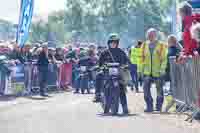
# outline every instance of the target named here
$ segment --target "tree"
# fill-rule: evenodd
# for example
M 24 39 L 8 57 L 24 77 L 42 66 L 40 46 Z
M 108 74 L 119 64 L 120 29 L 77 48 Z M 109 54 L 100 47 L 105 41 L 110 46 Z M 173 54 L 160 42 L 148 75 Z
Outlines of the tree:
M 66 32 L 64 28 L 65 27 L 64 22 L 64 11 L 57 11 L 59 12 L 54 12 L 49 15 L 47 21 L 42 19 L 42 18 L 37 21 L 33 23 L 32 24 L 30 32 L 31 30 L 31 32 L 29 40 L 32 42 L 39 42 L 37 41 L 49 42 L 50 45 L 56 47 L 56 45 L 60 45 L 64 44 L 65 40 L 65 34 Z
M 54 47 L 57 45 L 61 45 L 64 44 L 65 40 L 65 31 L 64 26 L 65 28 L 64 23 L 64 11 L 58 11 L 60 12 L 55 12 L 49 15 L 48 20 L 47 26 L 48 28 L 48 42 L 51 42 Z
M 60 11 L 51 13 L 48 18 L 48 22 L 38 22 L 33 24 L 31 30 L 31 40 L 33 41 L 42 40 L 56 43 L 54 45 L 62 44 L 66 41 L 84 41 L 95 42 L 101 44 L 105 43 L 109 34 L 113 32 L 117 32 L 120 35 L 122 43 L 128 45 L 132 43 L 132 41 L 140 39 L 145 39 L 145 33 L 148 28 L 152 27 L 156 28 L 161 31 L 166 33 L 170 33 L 171 29 L 170 28 L 171 23 L 165 20 L 169 16 L 169 12 L 173 4 L 174 0 L 112 0 L 66 0 L 66 7 L 64 11 Z M 177 0 L 182 1 L 184 0 Z
M 48 30 L 46 22 L 45 22 L 41 20 L 40 21 L 33 23 L 32 23 L 31 27 L 29 40 L 34 43 L 35 43 L 39 41 L 46 42 L 47 40 Z
M 0 20 L 0 39 L 5 40 L 13 40 L 15 36 L 15 31 L 16 33 L 14 26 L 15 25 L 11 23 L 11 22 L 3 20 Z

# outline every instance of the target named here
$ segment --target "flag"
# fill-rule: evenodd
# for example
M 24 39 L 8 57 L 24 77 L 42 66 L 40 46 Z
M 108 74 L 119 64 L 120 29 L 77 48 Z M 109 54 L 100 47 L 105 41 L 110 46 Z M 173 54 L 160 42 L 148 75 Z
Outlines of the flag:
M 23 47 L 26 42 L 28 38 L 29 33 L 29 29 L 30 27 L 33 14 L 34 2 L 34 0 L 21 0 L 20 14 L 19 21 L 18 25 L 17 36 L 16 40 L 18 45 L 21 47 Z

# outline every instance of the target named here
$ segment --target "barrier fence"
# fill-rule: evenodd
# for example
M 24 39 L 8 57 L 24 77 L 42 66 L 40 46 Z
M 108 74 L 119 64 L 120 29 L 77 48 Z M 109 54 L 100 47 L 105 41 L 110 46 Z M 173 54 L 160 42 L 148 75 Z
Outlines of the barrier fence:
M 170 58 L 170 71 L 171 83 L 172 95 L 173 93 L 174 102 L 180 103 L 178 104 L 180 105 L 179 108 L 178 107 L 177 112 L 182 112 L 189 108 L 190 109 L 193 111 L 193 114 L 185 120 L 190 120 L 191 123 L 192 121 L 196 115 L 200 112 L 200 80 L 199 82 L 200 76 L 200 58 L 191 58 L 187 59 L 185 63 L 181 63 L 181 64 L 175 62 L 175 57 L 171 57 L 173 58 Z
M 10 74 L 6 73 L 0 69 L 0 95 L 26 95 L 32 93 L 37 93 L 39 90 L 39 79 L 38 68 L 36 64 L 37 63 L 30 63 L 26 62 L 28 63 L 18 65 L 11 67 L 10 66 L 11 72 Z M 65 63 L 61 64 L 49 64 L 48 69 L 48 89 L 61 89 L 63 85 L 64 86 L 71 84 L 72 78 L 72 68 L 70 63 Z

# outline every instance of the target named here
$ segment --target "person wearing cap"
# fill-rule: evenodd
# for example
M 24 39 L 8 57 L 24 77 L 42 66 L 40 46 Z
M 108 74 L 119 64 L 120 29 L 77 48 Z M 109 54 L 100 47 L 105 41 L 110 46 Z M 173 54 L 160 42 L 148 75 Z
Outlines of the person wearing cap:
M 32 60 L 37 60 L 38 58 L 38 51 L 41 49 L 43 48 L 41 48 L 39 43 L 36 43 L 36 45 L 35 43 L 33 47 L 30 51 L 32 55 Z
M 108 49 L 103 52 L 100 56 L 99 61 L 99 65 L 100 67 L 107 64 L 107 63 L 111 63 L 111 62 L 115 63 L 119 63 L 120 65 L 121 66 L 126 65 L 130 62 L 127 55 L 126 54 L 123 50 L 119 48 L 119 45 L 120 39 L 118 35 L 119 34 L 114 33 L 112 34 L 110 34 L 107 44 L 108 44 Z M 119 82 L 120 86 L 120 92 L 115 92 L 117 91 L 113 90 L 106 89 L 105 94 L 107 103 L 106 101 L 106 103 L 104 112 L 105 114 L 109 113 L 110 109 L 110 100 L 109 102 L 110 97 L 109 92 L 116 94 L 114 95 L 119 95 L 123 110 L 123 114 L 125 114 L 125 115 L 129 113 L 128 108 L 126 93 L 126 87 L 123 83 Z M 98 88 L 98 85 L 97 86 Z
M 48 67 L 49 63 L 48 54 L 48 47 L 46 43 L 45 42 L 42 46 L 42 50 L 39 54 L 39 57 L 37 62 L 39 74 L 39 81 L 40 91 L 40 95 L 45 97 L 49 95 L 47 95 L 45 93 L 47 85 L 48 75 Z

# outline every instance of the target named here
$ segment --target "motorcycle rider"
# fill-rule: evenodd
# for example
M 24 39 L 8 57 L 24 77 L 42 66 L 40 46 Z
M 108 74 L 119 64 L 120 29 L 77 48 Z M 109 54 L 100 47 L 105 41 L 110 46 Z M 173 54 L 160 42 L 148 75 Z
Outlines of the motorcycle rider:
M 104 65 L 106 65 L 106 63 L 110 63 L 112 62 L 119 63 L 121 67 L 122 66 L 125 65 L 129 63 L 129 60 L 126 54 L 123 50 L 119 48 L 119 43 L 120 39 L 118 35 L 114 33 L 109 36 L 109 39 L 107 43 L 108 45 L 108 49 L 106 50 L 100 55 L 99 62 L 100 67 Z M 123 110 L 123 114 L 127 114 L 129 113 L 128 109 L 126 93 L 126 88 L 121 82 L 120 85 L 120 95 L 119 95 Z M 105 107 L 104 114 L 108 114 L 110 109 Z M 117 93 L 114 89 L 112 90 L 106 90 L 106 92 L 108 91 L 115 94 Z M 106 99 L 109 99 L 109 95 L 105 94 Z M 108 107 L 110 106 L 108 105 L 107 105 Z M 108 103 L 110 103 L 109 101 Z
M 49 96 L 45 93 L 47 88 L 48 74 L 49 59 L 48 54 L 48 44 L 46 43 L 45 42 L 42 46 L 42 51 L 40 51 L 39 56 L 37 63 L 39 74 L 39 81 L 40 91 L 40 95 L 44 97 L 48 97 Z

